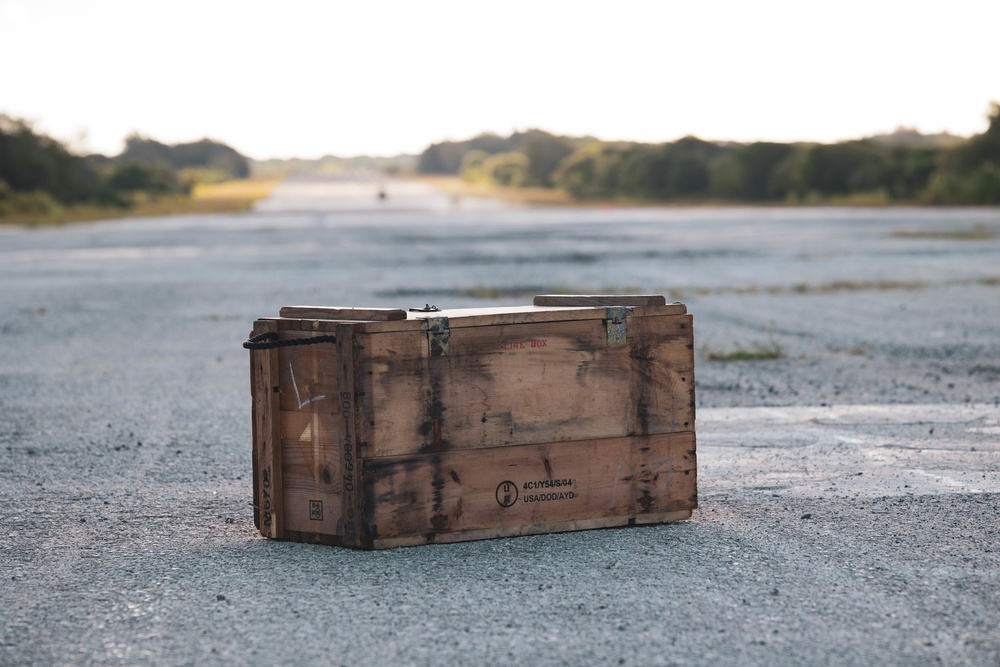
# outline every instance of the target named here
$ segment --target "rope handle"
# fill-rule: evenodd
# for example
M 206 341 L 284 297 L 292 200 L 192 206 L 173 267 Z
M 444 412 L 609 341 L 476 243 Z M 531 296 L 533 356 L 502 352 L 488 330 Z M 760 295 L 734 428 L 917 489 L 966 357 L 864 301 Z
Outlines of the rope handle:
M 325 335 L 307 338 L 279 339 L 277 332 L 266 332 L 250 337 L 242 343 L 242 347 L 249 350 L 254 350 L 271 349 L 285 347 L 307 345 L 322 343 L 336 343 L 336 337 L 332 335 Z

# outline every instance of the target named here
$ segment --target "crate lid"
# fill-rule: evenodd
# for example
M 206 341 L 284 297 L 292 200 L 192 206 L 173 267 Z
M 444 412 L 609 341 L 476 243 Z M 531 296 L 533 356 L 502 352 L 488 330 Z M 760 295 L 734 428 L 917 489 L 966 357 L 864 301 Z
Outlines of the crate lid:
M 368 332 L 419 329 L 427 326 L 426 320 L 448 318 L 450 328 L 574 320 L 605 319 L 609 308 L 623 307 L 628 309 L 631 316 L 651 316 L 683 314 L 687 312 L 685 305 L 678 302 L 667 304 L 663 295 L 540 295 L 535 297 L 533 305 L 475 308 L 440 309 L 429 305 L 422 308 L 408 309 L 332 307 L 314 306 L 285 306 L 280 309 L 280 319 L 324 321 L 343 323 L 358 323 L 360 331 Z

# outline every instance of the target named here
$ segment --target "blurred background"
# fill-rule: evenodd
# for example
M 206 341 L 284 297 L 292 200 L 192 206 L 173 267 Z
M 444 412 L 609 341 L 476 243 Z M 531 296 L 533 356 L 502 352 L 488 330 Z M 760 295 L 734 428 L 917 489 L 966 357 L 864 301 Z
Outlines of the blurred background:
M 5 63 L 0 102 L 0 220 L 34 222 L 188 211 L 238 210 L 265 196 L 288 174 L 364 172 L 436 176 L 435 186 L 454 194 L 487 194 L 535 202 L 751 202 L 823 204 L 994 204 L 1000 202 L 1000 129 L 996 128 L 1000 80 L 995 74 L 993 27 L 1000 21 L 1000 6 L 984 0 L 962 0 L 934 7 L 902 2 L 843 2 L 833 8 L 786 1 L 675 3 L 508 2 L 501 8 L 457 2 L 288 3 L 280 8 L 264 2 L 154 3 L 0 0 L 0 62 Z

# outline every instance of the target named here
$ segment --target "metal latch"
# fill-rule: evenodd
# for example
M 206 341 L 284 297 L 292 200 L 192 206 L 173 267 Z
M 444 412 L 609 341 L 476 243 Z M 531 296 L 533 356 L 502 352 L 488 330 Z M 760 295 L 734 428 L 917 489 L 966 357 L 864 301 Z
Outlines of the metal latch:
M 629 313 L 630 309 L 626 307 L 608 307 L 606 311 L 607 317 L 606 323 L 607 327 L 607 346 L 626 344 L 626 320 Z
M 447 356 L 450 354 L 450 338 L 449 319 L 446 317 L 427 319 L 428 326 L 427 331 L 429 346 L 429 355 L 432 357 Z

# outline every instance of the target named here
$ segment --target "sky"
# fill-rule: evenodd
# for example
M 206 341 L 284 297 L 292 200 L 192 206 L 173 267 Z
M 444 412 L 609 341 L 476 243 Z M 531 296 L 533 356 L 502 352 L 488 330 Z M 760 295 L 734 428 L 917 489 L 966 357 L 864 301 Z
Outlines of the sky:
M 928 134 L 945 131 L 967 136 L 985 130 L 990 101 L 1000 101 L 1000 57 L 997 52 L 998 0 L 899 1 L 895 0 L 615 1 L 341 1 L 119 0 L 0 0 L 0 113 L 24 119 L 78 151 L 117 154 L 133 131 L 169 144 L 214 138 L 255 159 L 418 153 L 435 141 L 465 139 L 485 131 L 504 135 L 529 128 L 615 140 L 666 142 L 691 134 L 707 140 L 836 141 L 912 127 Z

